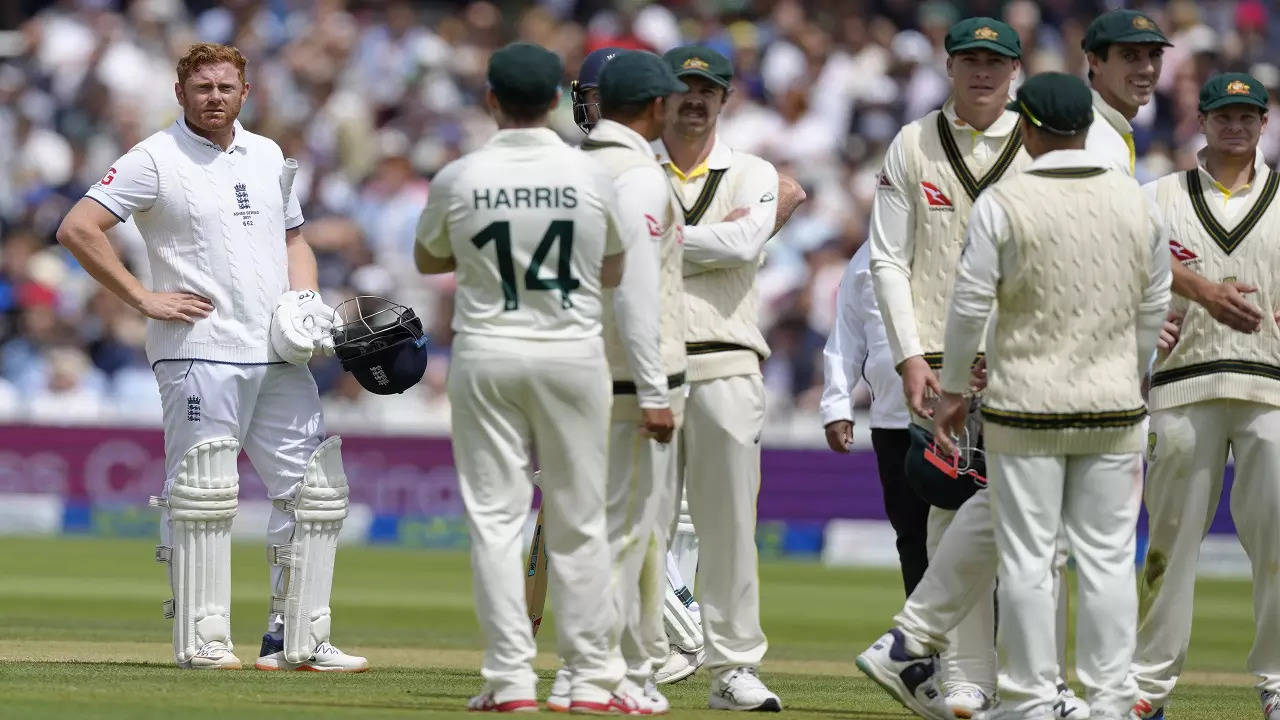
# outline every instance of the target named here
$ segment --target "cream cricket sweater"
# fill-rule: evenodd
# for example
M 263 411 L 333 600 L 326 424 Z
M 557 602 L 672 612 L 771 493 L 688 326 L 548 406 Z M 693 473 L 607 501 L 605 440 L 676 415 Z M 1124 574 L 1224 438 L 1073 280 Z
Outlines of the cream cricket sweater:
M 1280 176 L 1266 166 L 1260 152 L 1255 161 L 1255 177 L 1249 186 L 1230 194 L 1202 167 L 1169 175 L 1145 186 L 1160 208 L 1168 227 L 1173 257 L 1213 282 L 1235 280 L 1256 286 L 1259 290 L 1248 299 L 1262 309 L 1265 316 L 1260 333 L 1239 333 L 1213 320 L 1202 306 L 1175 296 L 1173 309 L 1184 316 L 1179 340 L 1171 352 L 1158 354 L 1151 385 L 1150 404 L 1153 411 L 1214 399 L 1234 399 L 1280 406 L 1280 329 L 1270 318 L 1280 307 L 1280 203 L 1275 202 Z
M 758 292 L 755 283 L 765 244 L 772 234 L 777 212 L 778 179 L 775 167 L 755 155 L 734 151 L 718 136 L 705 163 L 684 173 L 674 166 L 661 140 L 653 144 L 659 162 L 663 163 L 684 215 L 684 266 L 687 327 L 688 379 L 692 382 L 739 375 L 760 374 L 760 362 L 769 356 L 769 349 L 758 324 Z M 736 208 L 748 208 L 747 216 L 726 223 L 724 218 Z
M 1169 299 L 1168 257 L 1157 213 L 1132 178 L 1107 168 L 1099 157 L 1080 150 L 1052 152 L 1036 160 L 1029 170 L 990 187 L 975 207 L 948 322 L 946 355 L 942 378 L 944 390 L 963 393 L 977 343 L 974 333 L 997 303 L 999 311 L 987 350 L 989 382 L 983 398 L 984 435 L 988 452 L 1016 455 L 1051 455 L 1138 452 L 1142 447 L 1142 420 L 1146 413 L 1140 391 L 1140 379 Z
M 871 271 L 877 299 L 885 324 L 895 367 L 908 357 L 922 355 L 935 369 L 941 365 L 947 307 L 971 209 L 980 192 L 1005 176 L 1022 170 L 1031 160 L 1022 147 L 1017 114 L 1009 110 L 985 131 L 976 131 L 957 117 L 950 101 L 942 108 L 904 127 L 890 145 L 879 181 L 871 219 Z

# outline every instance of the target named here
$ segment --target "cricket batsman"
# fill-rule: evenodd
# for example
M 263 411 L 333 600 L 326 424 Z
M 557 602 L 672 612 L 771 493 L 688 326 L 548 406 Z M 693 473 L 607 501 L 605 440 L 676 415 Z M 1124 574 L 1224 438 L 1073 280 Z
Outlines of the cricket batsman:
M 1157 355 L 1149 397 L 1151 415 L 1147 449 L 1148 469 L 1145 500 L 1149 515 L 1149 543 L 1140 589 L 1140 619 L 1132 671 L 1140 694 L 1132 713 L 1139 719 L 1162 718 L 1185 659 L 1190 641 L 1195 574 L 1200 546 L 1217 509 L 1228 452 L 1234 458 L 1235 484 L 1231 493 L 1232 516 L 1253 568 L 1255 639 L 1247 665 L 1257 676 L 1264 719 L 1280 720 L 1280 600 L 1274 578 L 1280 550 L 1274 519 L 1280 510 L 1280 488 L 1274 474 L 1280 463 L 1280 330 L 1270 316 L 1280 308 L 1280 209 L 1275 200 L 1280 177 L 1266 165 L 1257 143 L 1268 122 L 1268 92 L 1257 79 L 1241 72 L 1212 76 L 1200 90 L 1200 124 L 1207 143 L 1194 169 L 1169 175 L 1143 187 L 1160 209 L 1167 225 L 1173 259 L 1207 278 L 1257 287 L 1256 300 L 1269 316 L 1257 333 L 1238 333 L 1214 321 L 1205 308 L 1178 297 L 1170 314 L 1180 318 L 1180 336 L 1172 349 Z
M 318 299 L 316 260 L 302 233 L 303 215 L 291 189 L 293 168 L 274 141 L 245 130 L 236 119 L 251 88 L 245 77 L 246 60 L 235 47 L 205 43 L 192 46 L 178 62 L 175 93 L 183 114 L 171 125 L 145 139 L 118 160 L 68 213 L 57 236 L 93 278 L 148 318 L 146 350 L 159 384 L 164 420 L 165 484 L 157 503 L 164 515 L 155 559 L 166 564 L 173 596 L 164 606 L 173 623 L 174 656 L 179 666 L 190 669 L 239 669 L 230 634 L 230 530 L 238 502 L 237 456 L 243 447 L 274 503 L 266 534 L 273 599 L 256 669 L 364 672 L 367 660 L 343 652 L 330 643 L 330 598 L 337 538 L 348 509 L 348 489 L 337 436 L 325 439 L 318 391 L 306 364 L 317 348 L 332 352 L 332 310 Z M 149 249 L 153 288 L 144 288 L 117 257 L 103 232 L 132 215 Z
M 986 717 L 996 720 L 1051 717 L 1058 697 L 1059 649 L 1052 628 L 1056 610 L 1053 575 L 1060 531 L 1064 527 L 1080 574 L 1077 667 L 1093 720 L 1123 720 L 1136 693 L 1128 674 L 1137 614 L 1133 556 L 1142 474 L 1141 451 L 1145 411 L 1140 387 L 1169 302 L 1169 254 L 1158 211 L 1136 188 L 1136 182 L 1084 148 L 1093 115 L 1089 90 L 1076 76 L 1045 72 L 1026 81 L 1009 107 L 1018 111 L 1027 151 L 1034 159 L 1028 169 L 993 186 L 974 205 L 947 318 L 941 401 L 934 421 L 944 454 L 951 452 L 966 415 L 971 367 L 994 307 L 999 307 L 987 349 L 988 380 L 982 404 L 999 568 L 997 593 L 1001 612 L 999 702 Z
M 485 689 L 468 703 L 469 710 L 504 712 L 537 710 L 535 648 L 525 601 L 522 532 L 532 500 L 530 445 L 540 468 L 550 598 L 557 619 L 558 651 L 571 672 L 570 712 L 639 714 L 643 711 L 622 686 L 626 669 L 617 647 L 605 500 L 611 381 L 601 324 L 604 288 L 617 286 L 623 275 L 624 247 L 613 180 L 599 163 L 563 142 L 546 122 L 558 100 L 563 67 L 555 53 L 529 43 L 513 43 L 491 55 L 485 104 L 500 128 L 485 146 L 447 165 L 436 174 L 417 232 L 415 263 L 423 274 L 457 272 L 453 353 L 449 376 L 453 450 L 469 525 L 477 616 L 487 639 L 482 668 Z

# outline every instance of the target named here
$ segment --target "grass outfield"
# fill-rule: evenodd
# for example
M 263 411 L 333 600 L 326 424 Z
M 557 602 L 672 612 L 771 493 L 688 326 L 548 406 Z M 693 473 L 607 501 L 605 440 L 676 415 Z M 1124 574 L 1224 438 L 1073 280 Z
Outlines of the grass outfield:
M 336 642 L 346 650 L 369 656 L 374 671 L 357 676 L 256 672 L 189 673 L 172 667 L 168 622 L 161 617 L 161 604 L 169 595 L 162 568 L 152 562 L 149 542 L 93 539 L 0 539 L 0 716 L 19 718 L 172 718 L 188 713 L 239 718 L 319 717 L 370 718 L 454 714 L 481 685 L 477 670 L 482 640 L 472 610 L 470 573 L 466 555 L 387 548 L 346 548 L 340 553 L 333 604 Z M 825 569 L 813 563 L 772 562 L 762 565 L 762 606 L 771 648 L 761 673 L 791 716 L 868 719 L 909 717 L 853 667 L 852 658 L 881 633 L 902 601 L 900 578 L 893 572 Z M 1204 581 L 1198 586 L 1197 622 L 1185 684 L 1180 685 L 1170 718 L 1204 720 L 1238 720 L 1259 717 L 1257 700 L 1243 667 L 1251 636 L 1250 590 L 1247 582 Z M 268 602 L 262 546 L 235 546 L 234 638 L 240 659 L 253 663 Z M 665 689 L 679 716 L 726 717 L 705 710 L 707 678 L 703 675 Z M 554 665 L 552 618 L 539 636 L 539 665 L 544 695 Z

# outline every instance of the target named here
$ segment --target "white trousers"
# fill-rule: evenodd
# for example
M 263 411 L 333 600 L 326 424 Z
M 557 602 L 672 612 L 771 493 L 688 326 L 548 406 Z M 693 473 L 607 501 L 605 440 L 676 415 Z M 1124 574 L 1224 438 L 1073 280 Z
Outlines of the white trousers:
M 1136 699 L 1136 686 L 1127 671 L 1134 651 L 1137 609 L 1134 562 L 1136 526 L 1142 482 L 1141 456 L 1137 453 L 1058 456 L 1018 456 L 988 453 L 988 465 L 998 553 L 998 595 L 1001 614 L 998 641 L 1001 666 L 998 685 L 1000 700 L 993 716 L 999 720 L 1038 720 L 1051 717 L 1051 707 L 1056 697 L 1059 658 L 1054 629 L 1055 604 L 1052 573 L 1060 529 L 1064 527 L 1075 558 L 1079 580 L 1076 669 L 1094 717 L 1124 717 Z
M 1280 407 L 1242 401 L 1220 400 L 1190 404 L 1153 413 L 1145 501 L 1149 516 L 1149 543 L 1140 590 L 1140 620 L 1133 669 L 1140 696 L 1156 707 L 1164 706 L 1181 672 L 1190 641 L 1195 577 L 1201 542 L 1208 531 L 1218 505 L 1228 451 L 1234 456 L 1235 476 L 1230 505 L 1238 536 L 1252 563 L 1255 636 L 1247 667 L 1259 676 L 1259 690 L 1280 691 L 1280 589 L 1274 569 L 1280 564 L 1280 482 L 1275 474 L 1280 467 Z
M 767 642 L 759 619 L 759 587 L 755 538 L 757 497 L 760 485 L 760 435 L 763 429 L 765 398 L 760 375 L 741 375 L 692 383 L 686 406 L 680 449 L 685 491 L 700 545 L 696 584 L 705 639 L 707 669 L 715 672 L 738 666 L 758 666 L 767 650 Z
M 618 614 L 621 650 L 629 678 L 642 687 L 653 671 L 653 663 L 662 661 L 668 652 L 663 620 L 663 599 L 666 588 L 665 561 L 668 533 L 674 514 L 676 450 L 672 444 L 661 444 L 643 435 L 635 420 L 616 420 L 610 423 L 606 509 L 609 542 L 614 562 L 615 607 Z
M 548 595 L 556 620 L 558 651 L 573 674 L 572 699 L 603 702 L 621 681 L 625 670 L 617 646 L 611 583 L 611 558 L 606 534 L 605 503 L 606 449 L 611 383 L 601 341 L 537 342 L 459 334 L 454 339 L 448 384 L 451 405 L 453 453 L 469 524 L 477 617 L 487 637 L 481 674 L 498 701 L 536 697 L 536 678 L 531 663 L 536 653 L 524 596 L 525 556 L 523 530 L 532 501 L 531 460 L 527 446 L 532 445 L 540 470 L 549 578 Z
M 242 365 L 194 360 L 158 362 L 154 368 L 161 397 L 164 426 L 166 480 L 164 491 L 165 498 L 187 451 L 196 444 L 219 437 L 236 437 L 266 487 L 269 500 L 291 500 L 303 478 L 308 460 L 325 436 L 316 382 L 307 368 L 284 363 L 264 365 Z M 292 513 L 273 507 L 268 523 L 266 541 L 269 558 L 271 545 L 289 545 L 296 521 Z M 272 565 L 269 571 L 273 595 L 284 596 L 283 568 Z M 171 545 L 168 517 L 161 523 L 162 545 Z

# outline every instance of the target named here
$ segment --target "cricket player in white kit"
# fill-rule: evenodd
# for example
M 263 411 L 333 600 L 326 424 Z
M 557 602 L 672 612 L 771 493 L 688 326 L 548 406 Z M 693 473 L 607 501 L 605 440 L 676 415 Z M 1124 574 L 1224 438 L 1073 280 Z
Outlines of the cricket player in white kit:
M 230 46 L 199 44 L 178 62 L 175 91 L 184 115 L 125 154 L 67 215 L 57 236 L 96 280 L 149 318 L 146 347 L 160 387 L 165 430 L 166 482 L 156 504 L 165 512 L 156 559 L 167 564 L 173 599 L 165 604 L 172 618 L 175 659 L 182 668 L 240 668 L 230 637 L 230 529 L 238 497 L 237 457 L 242 447 L 263 480 L 274 505 L 267 531 L 272 597 L 268 626 L 256 667 L 263 670 L 297 669 L 361 672 L 369 667 L 364 658 L 348 655 L 331 645 L 329 601 L 337 537 L 349 503 L 337 436 L 325 439 L 316 385 L 305 365 L 313 351 L 328 344 L 333 311 L 318 300 L 316 261 L 301 232 L 302 214 L 291 188 L 291 169 L 275 142 L 245 130 L 235 119 L 249 91 L 243 55 Z M 132 215 L 147 245 L 154 288 L 144 288 L 116 257 L 103 232 Z
M 599 118 L 581 146 L 613 176 L 619 224 L 628 246 L 626 267 L 618 289 L 605 292 L 604 337 L 613 383 L 606 503 L 608 535 L 614 562 L 614 587 L 622 654 L 627 666 L 627 694 L 652 715 L 665 713 L 670 706 L 653 681 L 654 666 L 666 659 L 668 645 L 663 626 L 663 596 L 667 586 L 664 570 L 667 542 L 674 511 L 676 452 L 671 441 L 682 417 L 685 365 L 681 227 L 684 217 L 648 144 L 662 135 L 668 94 L 687 90 L 657 54 L 639 51 L 618 51 L 599 76 Z M 571 672 L 567 666 L 559 671 L 547 704 L 550 710 L 570 710 Z
M 667 52 L 664 58 L 690 91 L 672 97 L 664 137 L 654 146 L 684 214 L 684 261 L 689 391 L 680 438 L 684 488 L 700 548 L 696 584 L 700 602 L 707 666 L 712 675 L 708 704 L 713 709 L 780 711 L 780 700 L 760 680 L 756 671 L 768 647 L 759 618 L 755 503 L 760 483 L 760 439 L 764 418 L 764 393 L 759 364 L 770 352 L 759 328 L 755 280 L 765 244 L 804 196 L 793 192 L 780 204 L 778 172 L 767 161 L 732 149 L 715 135 L 718 114 L 729 91 L 733 70 L 727 58 L 703 46 L 684 46 Z
M 531 664 L 536 652 L 524 598 L 523 530 L 533 496 L 530 445 L 541 471 L 550 597 L 557 619 L 558 651 L 571 672 L 570 711 L 640 713 L 634 699 L 617 694 L 626 670 L 618 649 L 611 597 L 611 557 L 606 533 L 605 486 L 611 381 L 602 338 L 603 288 L 616 286 L 622 277 L 624 244 L 615 215 L 614 182 L 600 164 L 565 144 L 545 123 L 558 98 L 563 67 L 556 54 L 532 44 L 514 43 L 493 54 L 489 65 L 486 104 L 500 129 L 484 147 L 446 166 L 436 174 L 418 229 L 414 260 L 422 273 L 457 272 L 452 358 L 447 386 L 451 402 L 453 450 L 470 529 L 477 615 L 485 632 L 484 691 L 468 703 L 469 710 L 504 711 L 536 710 L 536 677 Z
M 1270 318 L 1256 334 L 1237 333 L 1215 322 L 1203 308 L 1177 297 L 1171 313 L 1180 319 L 1180 337 L 1172 350 L 1158 354 L 1150 387 L 1151 423 L 1147 446 L 1149 468 L 1145 493 L 1150 538 L 1140 590 L 1140 620 L 1133 669 L 1140 697 L 1133 710 L 1137 718 L 1162 718 L 1185 659 L 1190 639 L 1195 575 L 1200 545 L 1217 509 L 1228 451 L 1236 462 L 1231 508 L 1237 532 L 1253 566 L 1255 641 L 1247 664 L 1257 676 L 1264 719 L 1280 720 L 1280 599 L 1273 570 L 1280 561 L 1280 538 L 1274 520 L 1280 509 L 1280 486 L 1274 477 L 1280 458 L 1280 328 Z M 1274 202 L 1280 178 L 1266 163 L 1256 145 L 1267 124 L 1268 92 L 1257 79 L 1239 72 L 1210 77 L 1200 92 L 1200 124 L 1207 141 L 1195 169 L 1166 176 L 1143 187 L 1159 207 L 1167 225 L 1174 259 L 1211 279 L 1247 283 L 1258 288 L 1256 299 L 1271 314 L 1279 307 L 1280 207 Z
M 956 265 L 974 201 L 985 188 L 1028 164 L 1015 113 L 1005 110 L 1010 86 L 1020 66 L 1021 43 L 1014 29 L 993 18 L 975 17 L 957 22 L 947 33 L 948 70 L 953 80 L 953 96 L 942 108 L 904 127 L 888 148 L 873 207 L 870 232 L 872 278 L 896 368 L 915 423 L 928 427 L 932 396 L 939 390 L 935 369 L 940 366 L 944 323 Z M 930 567 L 941 565 L 913 592 L 903 613 L 960 612 L 957 618 L 932 617 L 930 621 L 944 622 L 943 670 L 949 705 L 962 719 L 987 706 L 995 690 L 995 659 L 994 558 L 982 548 L 992 549 L 986 494 L 978 491 L 959 511 L 931 508 L 927 536 Z M 940 547 L 949 554 L 966 556 L 937 558 Z M 985 587 L 987 592 L 971 592 L 972 587 Z M 943 582 L 942 570 L 952 574 Z
M 1082 148 L 1093 114 L 1089 89 L 1075 76 L 1047 72 L 1028 79 L 1009 107 L 1018 109 L 1027 149 L 1034 159 L 1027 171 L 998 183 L 975 203 L 947 320 L 941 401 L 934 421 L 944 452 L 952 451 L 952 436 L 963 427 L 972 366 L 981 336 L 998 302 L 987 351 L 988 384 L 982 400 L 999 565 L 998 595 L 1001 609 L 999 702 L 985 717 L 1000 720 L 1051 718 L 1058 693 L 1059 654 L 1052 628 L 1055 611 L 1053 569 L 1061 527 L 1065 527 L 1080 576 L 1077 673 L 1086 688 L 1092 720 L 1123 720 L 1136 693 L 1128 672 L 1137 615 L 1133 560 L 1142 471 L 1141 459 L 1143 406 L 1140 386 L 1168 305 L 1170 280 L 1167 241 L 1155 205 L 1135 190 L 1136 182 Z

